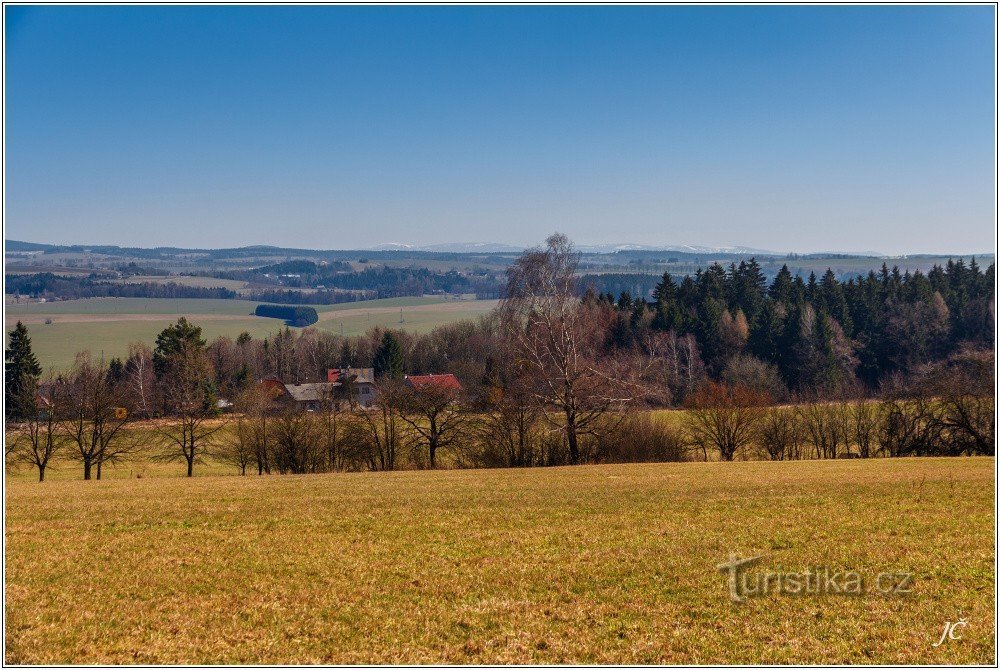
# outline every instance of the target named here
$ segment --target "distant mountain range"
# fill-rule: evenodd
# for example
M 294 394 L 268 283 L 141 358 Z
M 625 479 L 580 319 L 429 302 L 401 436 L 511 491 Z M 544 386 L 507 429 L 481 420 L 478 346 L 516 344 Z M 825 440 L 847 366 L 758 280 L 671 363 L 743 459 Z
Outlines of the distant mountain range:
M 740 246 L 730 247 L 717 247 L 694 245 L 648 245 L 622 243 L 618 244 L 590 245 L 576 245 L 579 251 L 587 253 L 613 253 L 623 251 L 655 251 L 693 253 L 717 253 L 771 256 L 785 255 L 785 253 Z M 449 243 L 426 245 L 412 245 L 393 243 L 375 245 L 368 249 L 380 251 L 390 251 L 394 250 L 463 253 L 518 253 L 527 248 L 497 243 Z
M 355 252 L 470 255 L 484 254 L 515 255 L 529 247 L 490 242 L 468 243 L 447 243 L 420 245 L 389 243 L 360 248 L 332 250 L 288 248 L 265 245 L 256 245 L 234 248 L 218 249 L 167 247 L 135 248 L 96 244 L 90 245 L 60 245 L 10 240 L 5 240 L 5 250 L 9 252 L 86 252 L 115 255 L 137 254 L 144 257 L 153 254 L 172 255 L 190 253 L 197 253 L 215 256 L 240 256 L 248 254 L 289 254 L 307 257 L 335 254 L 343 255 Z M 652 253 L 672 253 L 687 257 L 714 255 L 729 257 L 751 256 L 777 258 L 789 257 L 806 258 L 837 257 L 852 257 L 898 259 L 904 258 L 961 256 L 993 257 L 993 252 L 980 253 L 887 255 L 874 250 L 849 252 L 838 251 L 791 253 L 744 246 L 654 245 L 619 243 L 620 244 L 576 245 L 577 250 L 586 254 L 619 254 L 643 256 Z

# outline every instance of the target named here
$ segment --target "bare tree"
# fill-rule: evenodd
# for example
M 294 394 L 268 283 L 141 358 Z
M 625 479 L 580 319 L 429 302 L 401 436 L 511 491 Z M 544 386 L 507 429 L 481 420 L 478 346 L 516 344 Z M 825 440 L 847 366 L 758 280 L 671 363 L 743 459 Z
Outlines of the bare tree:
M 634 399 L 637 389 L 622 366 L 615 366 L 611 358 L 600 355 L 604 332 L 593 323 L 596 308 L 582 305 L 576 294 L 575 277 L 578 255 L 565 235 L 555 234 L 547 238 L 547 249 L 524 252 L 508 270 L 506 293 L 500 307 L 501 322 L 518 358 L 531 373 L 536 382 L 532 391 L 536 399 L 544 408 L 556 408 L 559 417 L 544 411 L 542 416 L 563 431 L 566 437 L 571 464 L 580 462 L 580 436 L 596 431 L 606 414 L 620 412 Z
M 231 428 L 221 446 L 217 455 L 220 459 L 233 465 L 239 469 L 241 476 L 245 476 L 248 467 L 254 462 L 256 455 L 256 443 L 253 424 L 251 420 L 245 416 L 239 414 L 235 419 Z
M 458 390 L 443 383 L 428 382 L 415 387 L 404 387 L 400 399 L 400 417 L 410 428 L 427 449 L 428 462 L 431 469 L 436 467 L 437 450 L 455 446 L 465 437 L 466 417 L 461 410 Z
M 345 469 L 347 456 L 345 448 L 346 410 L 355 404 L 355 389 L 356 375 L 341 375 L 339 386 L 334 386 L 325 391 L 321 397 L 317 416 L 320 433 L 320 437 L 326 461 L 326 469 L 337 471 Z
M 671 330 L 666 332 L 650 331 L 644 344 L 652 362 L 651 371 L 658 372 L 664 392 L 664 404 L 683 402 L 686 397 L 694 392 L 704 380 L 706 375 L 705 367 L 700 357 L 695 339 L 692 334 L 678 336 L 676 332 Z
M 858 455 L 862 458 L 872 457 L 877 452 L 878 446 L 879 416 L 878 405 L 870 400 L 862 399 L 851 404 L 850 411 L 850 425 L 852 442 L 858 447 Z
M 762 416 L 758 431 L 757 444 L 770 460 L 788 460 L 800 458 L 803 439 L 803 429 L 798 415 L 792 407 L 770 406 L 765 411 Z
M 252 385 L 236 398 L 235 407 L 237 415 L 242 421 L 245 427 L 249 431 L 248 436 L 252 441 L 253 456 L 252 461 L 256 466 L 258 475 L 271 472 L 271 448 L 273 427 L 271 421 L 274 398 L 268 388 L 261 385 Z
M 713 382 L 708 382 L 693 395 L 688 404 L 688 428 L 691 441 L 702 449 L 704 457 L 708 461 L 708 448 L 719 451 L 721 461 L 731 461 L 740 450 L 752 444 L 756 436 L 770 400 L 766 395 L 743 387 L 731 387 Z
M 829 403 L 815 399 L 797 405 L 797 410 L 802 420 L 808 443 L 813 447 L 813 456 L 818 459 L 829 458 L 836 459 L 842 448 L 848 446 L 851 433 L 850 415 L 840 403 Z
M 995 400 L 994 395 L 995 381 L 994 354 L 988 351 L 962 350 L 953 356 L 943 365 L 931 372 L 927 381 L 931 393 L 938 401 L 938 420 L 946 440 L 946 448 L 949 453 L 962 454 L 995 455 Z
M 300 474 L 319 471 L 325 459 L 325 451 L 321 449 L 318 420 L 313 413 L 291 408 L 275 416 L 272 422 L 273 427 L 272 466 L 281 474 Z
M 222 429 L 226 422 L 219 418 L 214 396 L 210 391 L 212 372 L 203 349 L 194 343 L 184 340 L 179 343 L 178 350 L 170 355 L 166 363 L 166 371 L 161 378 L 166 406 L 177 417 L 171 421 L 158 422 L 153 429 L 162 437 L 163 451 L 153 458 L 164 461 L 183 461 L 186 465 L 186 475 L 192 477 L 194 464 L 202 461 L 209 446 L 209 438 Z
M 50 380 L 47 386 L 52 391 L 48 397 L 41 396 L 34 380 L 20 389 L 18 403 L 21 410 L 21 421 L 14 425 L 14 429 L 9 437 L 8 445 L 12 448 L 11 454 L 16 462 L 25 462 L 37 468 L 40 482 L 44 481 L 47 467 L 55 454 L 65 446 L 66 439 L 59 429 L 54 410 L 54 403 L 58 400 L 55 386 Z
M 498 450 L 502 456 L 502 464 L 509 467 L 531 466 L 536 459 L 533 444 L 537 425 L 540 420 L 540 411 L 529 388 L 529 382 L 521 376 L 514 376 L 502 384 L 498 383 L 486 389 L 484 395 L 484 410 L 475 424 L 480 442 L 487 451 Z
M 129 354 L 125 364 L 126 384 L 133 401 L 134 411 L 144 417 L 150 416 L 155 403 L 155 378 L 153 366 L 153 353 L 149 346 L 141 342 L 136 342 L 129 345 Z
M 61 430 L 69 438 L 74 450 L 74 457 L 83 464 L 83 479 L 90 480 L 95 468 L 97 479 L 101 478 L 103 465 L 123 458 L 134 451 L 137 446 L 135 435 L 130 435 L 123 429 L 131 420 L 129 401 L 130 395 L 123 385 L 115 385 L 109 377 L 107 367 L 103 360 L 94 364 L 89 352 L 78 353 L 65 395 L 60 395 L 56 409 Z
M 358 409 L 355 413 L 357 420 L 349 424 L 345 438 L 355 451 L 361 455 L 368 469 L 374 471 L 395 470 L 397 463 L 397 458 L 404 444 L 406 437 L 403 427 L 405 423 L 400 419 L 402 390 L 396 380 L 386 379 L 377 383 L 377 400 L 373 407 L 366 409 Z

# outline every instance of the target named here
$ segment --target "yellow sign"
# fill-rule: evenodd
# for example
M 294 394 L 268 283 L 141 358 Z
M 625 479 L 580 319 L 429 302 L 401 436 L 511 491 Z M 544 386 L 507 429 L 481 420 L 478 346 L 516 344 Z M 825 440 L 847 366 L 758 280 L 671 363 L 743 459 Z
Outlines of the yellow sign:
M 114 410 L 116 420 L 122 420 L 126 419 L 128 415 L 127 408 L 121 407 L 115 407 Z

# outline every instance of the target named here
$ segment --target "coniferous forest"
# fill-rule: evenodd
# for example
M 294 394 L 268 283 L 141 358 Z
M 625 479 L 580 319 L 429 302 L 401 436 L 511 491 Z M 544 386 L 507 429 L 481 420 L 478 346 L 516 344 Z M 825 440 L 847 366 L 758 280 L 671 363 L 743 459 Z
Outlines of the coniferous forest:
M 756 260 L 752 259 L 724 268 L 718 264 L 681 279 L 665 274 L 655 288 L 652 303 L 623 293 L 617 297 L 586 292 L 584 300 L 614 304 L 617 313 L 610 335 L 610 348 L 640 347 L 652 331 L 668 331 L 693 338 L 710 377 L 732 376 L 741 363 L 745 369 L 748 359 L 774 367 L 787 390 L 831 395 L 862 387 L 874 390 L 893 375 L 906 375 L 963 349 L 992 347 L 994 325 L 994 265 L 983 271 L 974 259 L 967 265 L 961 260 L 935 267 L 928 274 L 903 272 L 883 265 L 881 271 L 840 282 L 829 269 L 821 278 L 792 276 L 785 266 L 769 284 Z

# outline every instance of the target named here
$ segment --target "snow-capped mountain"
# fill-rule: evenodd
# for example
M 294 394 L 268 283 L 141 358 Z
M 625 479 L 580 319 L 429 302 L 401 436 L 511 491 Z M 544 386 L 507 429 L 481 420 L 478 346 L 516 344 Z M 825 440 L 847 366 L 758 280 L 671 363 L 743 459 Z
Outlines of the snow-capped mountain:
M 649 245 L 621 243 L 619 244 L 577 245 L 577 249 L 582 252 L 599 254 L 632 251 L 651 251 L 697 253 L 701 254 L 716 253 L 769 256 L 782 255 L 778 252 L 742 246 L 717 247 L 698 245 Z M 464 253 L 519 253 L 527 247 L 498 243 L 443 243 L 427 245 L 415 245 L 399 243 L 385 243 L 368 248 L 375 251 L 414 251 Z

